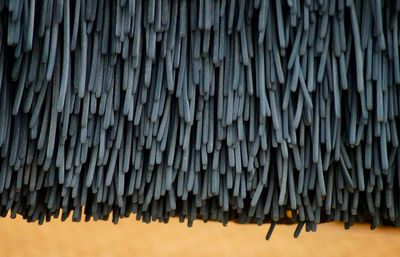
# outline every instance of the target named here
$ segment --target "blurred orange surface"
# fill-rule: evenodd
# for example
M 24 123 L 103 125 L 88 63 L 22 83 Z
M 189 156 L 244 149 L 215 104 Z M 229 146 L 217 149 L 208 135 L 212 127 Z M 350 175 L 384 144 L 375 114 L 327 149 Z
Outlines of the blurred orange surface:
M 306 233 L 304 230 L 298 239 L 293 239 L 294 225 L 277 225 L 270 241 L 265 241 L 265 236 L 268 226 L 246 225 L 241 225 L 230 223 L 226 226 L 216 223 L 195 222 L 193 228 L 187 228 L 185 224 L 181 224 L 176 220 L 171 220 L 169 224 L 162 224 L 158 223 L 144 224 L 132 218 L 121 220 L 118 225 L 103 221 L 83 223 L 63 222 L 55 220 L 41 226 L 26 222 L 20 218 L 13 220 L 9 218 L 0 219 L 0 239 L 1 256 L 10 257 L 34 257 L 38 256 L 43 257 L 108 256 L 219 256 L 277 256 L 281 257 L 292 256 L 300 257 L 305 256 L 334 257 L 375 256 L 400 256 L 400 229 L 381 227 L 374 231 L 370 231 L 368 225 L 356 225 L 346 231 L 341 223 L 319 224 L 317 233 Z

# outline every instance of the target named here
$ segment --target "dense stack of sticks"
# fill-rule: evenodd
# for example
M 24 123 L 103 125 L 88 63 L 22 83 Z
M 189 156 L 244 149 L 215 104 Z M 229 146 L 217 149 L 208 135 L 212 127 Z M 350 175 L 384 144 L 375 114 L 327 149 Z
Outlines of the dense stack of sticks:
M 272 223 L 271 230 L 279 222 L 297 223 L 296 236 L 305 223 L 307 231 L 315 231 L 317 223 L 342 219 L 348 227 L 355 222 L 370 221 L 373 227 L 383 223 L 398 225 L 400 220 L 399 205 L 400 156 L 398 135 L 400 98 L 399 19 L 400 1 L 366 0 L 159 0 L 1 0 L 0 5 L 0 208 L 2 216 L 20 214 L 29 221 L 42 221 L 59 216 L 64 220 L 72 213 L 73 220 L 80 221 L 83 212 L 87 219 L 108 219 L 111 214 L 114 222 L 133 213 L 144 222 L 158 220 L 166 223 L 170 217 L 177 216 L 191 225 L 195 219 L 241 222 Z

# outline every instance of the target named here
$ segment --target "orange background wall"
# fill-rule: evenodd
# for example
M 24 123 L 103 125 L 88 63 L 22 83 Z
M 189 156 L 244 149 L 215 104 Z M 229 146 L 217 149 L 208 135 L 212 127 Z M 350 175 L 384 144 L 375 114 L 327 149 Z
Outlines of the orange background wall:
M 132 218 L 121 220 L 118 225 L 114 225 L 110 222 L 95 222 L 83 223 L 62 222 L 55 220 L 40 226 L 36 224 L 28 224 L 20 218 L 13 220 L 5 218 L 0 220 L 0 256 L 9 257 L 33 257 L 37 256 L 46 257 L 105 256 L 209 256 L 277 256 L 281 257 L 290 256 L 300 257 L 305 256 L 334 257 L 373 256 L 400 256 L 400 229 L 381 227 L 374 231 L 370 231 L 368 225 L 357 225 L 346 231 L 341 224 L 334 223 L 318 225 L 318 233 L 307 233 L 303 230 L 299 239 L 293 239 L 294 226 L 282 225 L 277 226 L 270 241 L 265 241 L 265 236 L 268 226 L 228 224 L 227 228 L 218 223 L 195 222 L 193 228 L 187 228 L 185 224 L 181 224 L 172 219 L 168 225 L 158 223 L 144 224 Z

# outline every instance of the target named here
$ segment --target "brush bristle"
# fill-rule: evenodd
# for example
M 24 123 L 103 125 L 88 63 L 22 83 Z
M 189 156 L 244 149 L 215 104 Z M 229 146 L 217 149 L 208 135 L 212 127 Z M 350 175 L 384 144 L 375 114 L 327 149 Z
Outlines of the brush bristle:
M 114 222 L 135 212 L 138 220 L 168 222 L 169 218 L 177 216 L 191 226 L 195 219 L 245 223 L 272 223 L 269 238 L 276 223 L 297 223 L 296 238 L 305 224 L 306 231 L 315 231 L 317 223 L 343 220 L 347 227 L 356 222 L 370 222 L 373 228 L 380 224 L 400 225 L 399 185 L 400 157 L 398 134 L 400 98 L 399 19 L 400 1 L 365 0 L 275 0 L 98 0 L 1 0 L 0 7 L 0 212 L 2 216 L 19 214 L 29 221 L 43 222 L 59 215 L 64 221 L 72 211 L 73 221 L 80 221 L 83 212 L 87 220 L 108 219 L 111 214 Z

